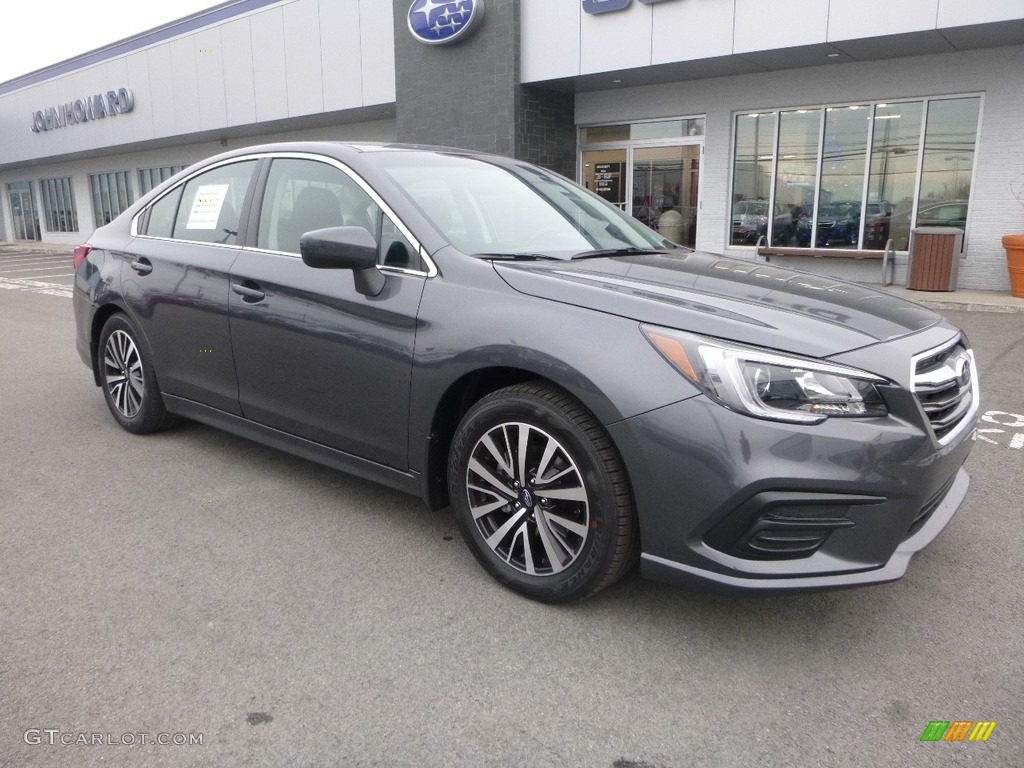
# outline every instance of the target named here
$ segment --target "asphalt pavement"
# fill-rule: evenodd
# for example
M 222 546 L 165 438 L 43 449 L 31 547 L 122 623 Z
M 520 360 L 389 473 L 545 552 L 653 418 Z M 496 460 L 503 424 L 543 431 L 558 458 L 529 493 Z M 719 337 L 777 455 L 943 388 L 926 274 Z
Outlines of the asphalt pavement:
M 500 587 L 483 572 L 461 542 L 449 513 L 428 513 L 417 500 L 194 423 L 151 437 L 130 436 L 115 424 L 76 351 L 70 299 L 2 273 L 0 282 L 0 766 L 475 766 L 638 768 L 773 766 L 876 767 L 1024 767 L 1024 387 L 1024 314 L 943 310 L 967 331 L 977 353 L 984 394 L 976 444 L 967 465 L 973 481 L 967 501 L 949 527 L 896 584 L 830 593 L 738 598 L 693 592 L 641 580 L 636 574 L 588 601 L 560 608 L 533 603 Z M 996 721 L 988 742 L 921 742 L 931 721 Z

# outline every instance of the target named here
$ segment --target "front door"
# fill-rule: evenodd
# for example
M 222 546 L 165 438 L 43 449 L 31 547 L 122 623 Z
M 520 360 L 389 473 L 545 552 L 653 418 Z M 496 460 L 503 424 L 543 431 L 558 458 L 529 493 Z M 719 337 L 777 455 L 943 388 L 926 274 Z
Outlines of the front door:
M 256 247 L 243 250 L 231 270 L 230 324 L 242 415 L 256 422 L 402 471 L 408 468 L 409 397 L 417 313 L 426 275 L 389 271 L 380 294 L 368 295 L 357 288 L 352 270 L 311 268 L 298 256 L 301 234 L 326 227 L 357 226 L 369 230 L 381 246 L 380 264 L 409 266 L 415 252 L 392 221 L 351 176 L 332 164 L 311 159 L 274 158 L 261 205 Z M 393 260 L 400 250 L 407 258 Z
M 700 145 L 689 144 L 680 146 L 638 147 L 632 150 L 632 163 L 633 215 L 654 228 L 665 238 L 691 248 L 695 246 L 699 201 Z
M 700 214 L 701 164 L 704 140 L 704 118 L 685 119 L 623 125 L 581 128 L 580 181 L 585 187 L 653 229 L 670 241 L 693 248 L 697 244 Z

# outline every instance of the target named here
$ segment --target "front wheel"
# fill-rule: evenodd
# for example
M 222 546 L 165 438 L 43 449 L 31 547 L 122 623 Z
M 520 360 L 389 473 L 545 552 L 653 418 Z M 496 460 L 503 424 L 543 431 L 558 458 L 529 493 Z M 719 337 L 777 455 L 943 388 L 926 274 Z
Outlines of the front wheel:
M 535 382 L 504 388 L 482 399 L 469 410 L 459 426 L 451 448 L 448 481 L 453 507 L 462 535 L 478 560 L 498 581 L 531 598 L 554 603 L 586 597 L 613 583 L 635 563 L 639 544 L 637 525 L 624 467 L 606 432 L 577 400 L 565 392 L 547 384 Z
M 114 314 L 105 322 L 99 338 L 98 361 L 102 390 L 109 409 L 117 422 L 127 431 L 138 434 L 146 434 L 162 429 L 171 423 L 171 418 L 165 409 L 148 354 L 131 322 L 122 314 Z

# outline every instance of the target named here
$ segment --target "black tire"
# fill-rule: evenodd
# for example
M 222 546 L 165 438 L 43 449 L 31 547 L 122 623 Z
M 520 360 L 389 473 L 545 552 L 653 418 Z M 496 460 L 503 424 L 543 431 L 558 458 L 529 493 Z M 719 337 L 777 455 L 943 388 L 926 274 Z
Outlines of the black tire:
M 127 431 L 137 434 L 153 433 L 171 425 L 173 419 L 166 411 L 146 346 L 140 342 L 139 334 L 125 315 L 118 313 L 108 319 L 101 330 L 97 352 L 97 363 L 104 397 L 113 417 Z
M 606 432 L 582 404 L 566 392 L 544 382 L 532 382 L 500 389 L 477 402 L 462 419 L 454 438 L 449 457 L 448 483 L 452 504 L 461 533 L 478 561 L 500 582 L 523 595 L 551 604 L 588 597 L 613 583 L 634 566 L 639 552 L 638 528 L 627 478 L 620 457 Z

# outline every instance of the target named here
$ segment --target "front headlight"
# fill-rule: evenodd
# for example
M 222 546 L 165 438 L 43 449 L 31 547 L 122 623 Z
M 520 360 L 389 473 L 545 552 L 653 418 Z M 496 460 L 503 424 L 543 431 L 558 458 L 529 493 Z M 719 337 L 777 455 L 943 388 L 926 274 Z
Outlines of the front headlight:
M 678 371 L 708 395 L 727 407 L 752 416 L 794 423 L 818 424 L 829 417 L 875 417 L 887 415 L 887 410 L 875 385 L 887 382 L 883 378 L 854 368 L 747 347 L 656 326 L 642 325 L 641 329 L 648 340 Z

